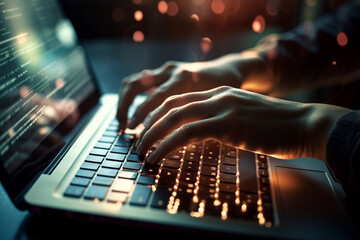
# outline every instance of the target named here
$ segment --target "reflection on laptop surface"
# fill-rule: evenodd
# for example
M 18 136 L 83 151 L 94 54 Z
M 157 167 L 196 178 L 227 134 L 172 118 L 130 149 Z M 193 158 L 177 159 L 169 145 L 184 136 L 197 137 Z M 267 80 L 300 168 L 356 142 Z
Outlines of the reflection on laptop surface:
M 118 123 L 115 119 L 117 96 L 112 94 L 101 95 L 82 48 L 77 42 L 75 33 L 70 22 L 64 18 L 56 0 L 15 0 L 0 2 L 1 49 L 0 54 L 0 102 L 1 108 L 0 133 L 1 181 L 15 205 L 22 209 L 41 211 L 55 210 L 76 218 L 77 213 L 95 220 L 105 218 L 115 222 L 127 223 L 140 222 L 176 230 L 193 230 L 203 233 L 218 233 L 238 236 L 247 235 L 260 237 L 313 238 L 320 236 L 349 237 L 348 214 L 343 201 L 345 195 L 339 184 L 335 182 L 325 164 L 315 159 L 305 159 L 290 161 L 283 161 L 264 155 L 247 152 L 212 140 L 192 143 L 164 158 L 159 166 L 148 166 L 137 153 L 135 143 L 141 128 L 118 135 Z

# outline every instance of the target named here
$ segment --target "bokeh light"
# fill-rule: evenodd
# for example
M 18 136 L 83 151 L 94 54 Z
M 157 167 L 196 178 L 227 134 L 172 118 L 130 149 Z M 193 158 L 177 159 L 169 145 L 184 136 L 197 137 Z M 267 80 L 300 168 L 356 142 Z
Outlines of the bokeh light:
M 159 1 L 157 6 L 158 10 L 161 14 L 166 14 L 166 13 L 168 10 L 168 6 L 167 2 L 162 0 L 163 1 Z
M 134 15 L 134 19 L 139 22 L 143 19 L 143 12 L 140 10 L 136 10 L 138 11 L 135 11 Z
M 136 42 L 143 42 L 145 38 L 144 35 L 144 33 L 142 31 L 138 30 L 134 32 L 133 35 L 133 41 Z
M 122 8 L 121 7 L 117 7 L 113 9 L 112 13 L 112 17 L 115 22 L 120 22 L 124 19 L 125 15 L 125 14 Z
M 200 19 L 198 15 L 196 14 L 192 14 L 190 17 L 193 21 L 198 22 L 200 21 Z
M 178 14 L 179 8 L 177 3 L 172 1 L 168 3 L 168 7 L 167 14 L 170 16 L 176 16 Z
M 144 0 L 132 0 L 133 3 L 137 5 L 141 4 L 143 1 Z
M 344 32 L 340 32 L 337 36 L 337 42 L 339 46 L 343 47 L 347 45 L 348 43 L 348 38 L 347 36 Z
M 261 15 L 260 15 L 256 16 L 256 17 L 252 23 L 252 28 L 254 32 L 258 33 L 262 33 L 265 29 L 265 25 L 266 25 L 264 17 Z
M 223 0 L 212 0 L 211 4 L 211 8 L 212 10 L 215 14 L 219 14 L 219 15 L 223 13 L 225 10 L 225 4 Z
M 208 37 L 203 37 L 200 42 L 200 47 L 203 53 L 207 53 L 211 51 L 212 47 L 212 40 Z

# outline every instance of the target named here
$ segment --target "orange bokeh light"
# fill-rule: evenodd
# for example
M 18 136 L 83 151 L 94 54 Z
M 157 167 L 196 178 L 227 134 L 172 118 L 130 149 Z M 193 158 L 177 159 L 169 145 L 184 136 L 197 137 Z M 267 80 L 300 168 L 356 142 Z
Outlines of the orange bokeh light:
M 136 10 L 138 11 L 135 11 L 134 15 L 134 19 L 139 22 L 143 19 L 143 12 L 140 10 Z
M 266 25 L 264 17 L 261 15 L 260 15 L 256 16 L 256 17 L 252 23 L 252 28 L 254 32 L 258 33 L 262 33 L 265 29 L 265 25 Z
M 133 35 L 133 41 L 136 42 L 143 42 L 145 38 L 144 35 L 144 33 L 142 31 L 138 30 L 134 32 Z
M 203 37 L 200 42 L 200 47 L 203 53 L 207 53 L 211 51 L 212 47 L 212 41 L 211 39 L 207 37 Z
M 193 14 L 189 17 L 196 22 L 199 22 L 200 20 L 199 16 L 197 14 Z
M 158 11 L 162 14 L 166 14 L 166 13 L 168 10 L 168 6 L 167 2 L 162 0 L 163 1 L 159 1 L 158 4 L 157 8 L 158 6 Z
M 177 3 L 175 2 L 170 2 L 168 3 L 168 7 L 167 14 L 170 16 L 176 16 L 178 14 L 179 8 Z
M 225 10 L 225 4 L 223 0 L 212 0 L 211 5 L 211 7 L 212 11 L 216 14 L 222 14 Z
M 339 46 L 343 46 L 342 47 L 347 45 L 348 43 L 348 39 L 347 35 L 343 32 L 340 32 L 337 36 L 337 42 Z

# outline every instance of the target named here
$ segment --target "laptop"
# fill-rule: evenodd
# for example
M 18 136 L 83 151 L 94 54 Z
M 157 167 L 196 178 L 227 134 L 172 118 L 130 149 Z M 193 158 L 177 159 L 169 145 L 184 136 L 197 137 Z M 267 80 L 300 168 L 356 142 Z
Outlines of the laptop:
M 137 154 L 135 143 L 141 131 L 141 126 L 134 130 L 127 129 L 122 135 L 118 133 L 119 125 L 115 118 L 118 96 L 114 94 L 101 94 L 83 48 L 79 44 L 70 21 L 65 18 L 56 0 L 5 0 L 0 3 L 0 152 L 1 162 L 0 171 L 1 182 L 14 204 L 20 209 L 26 209 L 38 214 L 55 212 L 72 219 L 106 220 L 118 224 L 139 224 L 139 228 L 148 227 L 208 235 L 241 236 L 308 239 L 324 237 L 337 238 L 354 238 L 354 228 L 345 200 L 346 195 L 325 164 L 318 159 L 302 158 L 285 161 L 264 155 L 247 152 L 212 140 L 193 143 L 165 157 L 159 166 L 149 166 Z M 139 95 L 132 107 L 128 116 L 144 98 Z

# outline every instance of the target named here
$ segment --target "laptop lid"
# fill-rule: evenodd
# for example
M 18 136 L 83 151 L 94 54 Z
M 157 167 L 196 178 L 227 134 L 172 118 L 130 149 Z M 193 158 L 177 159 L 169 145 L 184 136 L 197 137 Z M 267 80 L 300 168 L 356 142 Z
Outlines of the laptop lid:
M 36 175 L 50 165 L 56 156 L 60 156 L 65 150 L 74 135 L 79 122 L 83 117 L 98 101 L 100 94 L 92 73 L 89 67 L 83 48 L 78 44 L 75 32 L 69 20 L 65 18 L 56 0 L 5 0 L 0 3 L 0 142 L 0 177 L 3 185 L 15 205 L 21 207 L 22 198 L 21 194 L 26 186 L 33 180 Z

